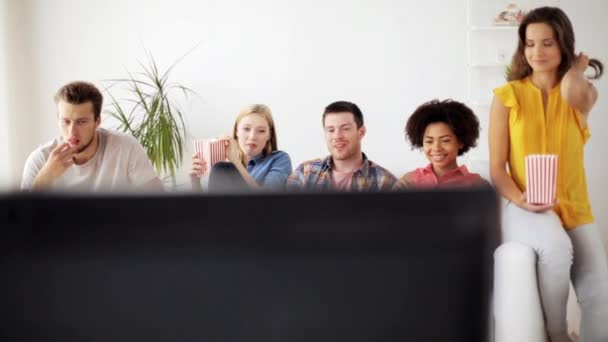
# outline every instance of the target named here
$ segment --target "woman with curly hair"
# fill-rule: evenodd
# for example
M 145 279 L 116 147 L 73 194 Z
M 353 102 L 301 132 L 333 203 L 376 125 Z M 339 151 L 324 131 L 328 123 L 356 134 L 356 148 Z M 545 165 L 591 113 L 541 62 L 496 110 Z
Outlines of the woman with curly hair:
M 413 148 L 418 148 L 422 150 L 430 163 L 425 167 L 407 173 L 400 179 L 405 188 L 467 187 L 488 184 L 479 174 L 469 172 L 465 165 L 459 166 L 457 162 L 457 157 L 462 155 L 475 146 L 479 135 L 479 122 L 472 110 L 462 103 L 451 100 L 440 101 L 433 100 L 418 107 L 408 120 L 405 129 L 406 138 Z

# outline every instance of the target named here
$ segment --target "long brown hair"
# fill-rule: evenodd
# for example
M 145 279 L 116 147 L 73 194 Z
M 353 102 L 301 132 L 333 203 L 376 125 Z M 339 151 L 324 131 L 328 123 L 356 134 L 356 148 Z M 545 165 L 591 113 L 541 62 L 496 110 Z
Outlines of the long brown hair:
M 531 11 L 525 16 L 518 29 L 518 45 L 511 62 L 508 81 L 520 80 L 532 74 L 532 69 L 528 63 L 525 56 L 526 38 L 526 31 L 529 24 L 536 23 L 545 23 L 551 27 L 561 52 L 561 62 L 556 73 L 560 81 L 564 75 L 572 66 L 576 58 L 575 51 L 575 39 L 572 25 L 568 17 L 560 8 L 554 7 L 540 7 Z M 590 79 L 597 79 L 601 77 L 603 73 L 603 65 L 598 59 L 590 59 L 589 66 L 593 68 L 595 73 Z
M 233 128 L 233 133 L 232 135 L 233 139 L 237 140 L 237 131 L 238 123 L 245 117 L 251 114 L 257 114 L 262 116 L 267 122 L 269 127 L 270 137 L 263 149 L 262 153 L 264 157 L 268 156 L 272 152 L 278 150 L 278 146 L 275 127 L 271 111 L 269 107 L 263 104 L 254 104 L 241 109 L 235 121 Z M 239 149 L 240 158 L 242 162 L 244 160 L 244 156 L 241 150 Z

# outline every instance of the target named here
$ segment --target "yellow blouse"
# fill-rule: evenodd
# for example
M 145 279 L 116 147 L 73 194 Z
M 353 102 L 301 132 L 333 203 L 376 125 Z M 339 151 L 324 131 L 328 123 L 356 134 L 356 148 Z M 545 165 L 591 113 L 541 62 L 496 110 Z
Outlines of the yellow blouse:
M 558 203 L 555 209 L 565 227 L 571 229 L 583 224 L 590 223 L 594 220 L 588 196 L 584 164 L 584 146 L 590 135 L 588 127 L 582 129 L 581 113 L 568 105 L 561 95 L 559 84 L 552 89 L 548 95 L 547 108 L 545 113 L 541 91 L 526 77 L 524 80 L 513 81 L 493 90 L 504 105 L 510 109 L 509 118 L 509 135 L 510 139 L 508 160 L 509 170 L 511 176 L 521 191 L 526 191 L 525 162 L 525 156 L 531 154 L 558 154 L 557 195 Z

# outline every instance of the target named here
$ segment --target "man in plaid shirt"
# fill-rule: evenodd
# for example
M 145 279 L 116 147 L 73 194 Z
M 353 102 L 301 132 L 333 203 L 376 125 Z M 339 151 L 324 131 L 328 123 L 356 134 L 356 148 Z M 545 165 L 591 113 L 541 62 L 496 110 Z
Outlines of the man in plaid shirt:
M 327 106 L 323 114 L 323 124 L 326 142 L 330 155 L 323 159 L 316 159 L 302 163 L 289 177 L 287 183 L 287 189 L 354 191 L 370 191 L 391 190 L 399 187 L 397 178 L 387 170 L 368 159 L 361 149 L 361 141 L 366 132 L 361 111 L 354 103 L 343 101 L 338 101 Z

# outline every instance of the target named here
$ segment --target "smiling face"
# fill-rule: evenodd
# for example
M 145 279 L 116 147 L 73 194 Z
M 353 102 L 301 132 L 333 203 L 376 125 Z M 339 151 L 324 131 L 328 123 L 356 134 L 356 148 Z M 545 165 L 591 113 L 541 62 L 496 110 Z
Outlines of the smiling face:
M 463 146 L 455 135 L 450 127 L 445 122 L 437 122 L 427 125 L 425 130 L 423 140 L 423 150 L 427 158 L 431 163 L 435 172 L 438 173 L 442 173 L 457 168 L 457 158 L 459 151 Z
M 561 62 L 561 51 L 553 30 L 547 23 L 532 23 L 527 26 L 526 31 L 525 49 L 524 51 L 526 60 L 534 72 L 556 72 Z
M 101 119 L 95 120 L 94 117 L 93 103 L 89 102 L 78 104 L 73 104 L 60 100 L 57 104 L 59 125 L 64 141 L 68 142 L 72 147 L 76 147 L 76 153 L 80 153 L 84 151 L 91 145 L 94 140 L 96 130 L 99 126 Z
M 353 113 L 347 112 L 340 112 L 338 113 L 328 113 L 324 119 L 324 130 L 327 147 L 334 160 L 349 160 L 354 158 L 358 158 L 361 154 L 361 140 L 365 134 L 365 126 L 357 127 Z
M 242 118 L 238 123 L 236 133 L 238 145 L 242 152 L 250 159 L 262 153 L 271 136 L 269 124 L 263 116 L 255 113 L 252 113 Z

